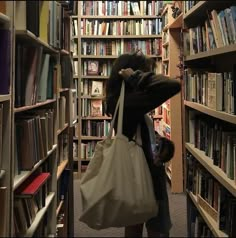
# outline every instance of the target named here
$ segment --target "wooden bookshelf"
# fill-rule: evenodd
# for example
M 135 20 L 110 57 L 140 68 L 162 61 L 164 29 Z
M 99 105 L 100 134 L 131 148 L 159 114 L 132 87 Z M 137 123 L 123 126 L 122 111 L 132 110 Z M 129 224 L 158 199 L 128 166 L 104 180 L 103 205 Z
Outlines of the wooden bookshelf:
M 230 170 L 235 170 L 235 165 L 230 164 L 232 160 L 235 161 L 234 155 L 229 153 L 233 146 L 229 143 L 225 146 L 226 142 L 235 139 L 236 133 L 236 116 L 232 108 L 227 106 L 235 102 L 235 95 L 231 95 L 231 90 L 227 91 L 228 80 L 235 75 L 235 67 L 236 50 L 235 43 L 230 40 L 223 42 L 223 36 L 228 37 L 224 30 L 230 31 L 230 25 L 226 24 L 226 29 L 218 27 L 212 34 L 212 40 L 215 41 L 215 46 L 210 44 L 202 47 L 196 47 L 193 51 L 189 50 L 194 46 L 190 42 L 190 48 L 185 52 L 184 59 L 185 70 L 184 77 L 184 106 L 185 124 L 184 128 L 185 148 L 185 176 L 187 195 L 192 202 L 187 201 L 188 210 L 187 215 L 189 236 L 197 227 L 196 223 L 190 211 L 197 209 L 201 217 L 212 233 L 213 237 L 230 237 L 234 236 L 233 232 L 234 210 L 233 205 L 230 209 L 227 204 L 236 198 L 236 187 L 234 175 L 230 174 Z M 201 28 L 204 33 L 208 19 L 207 10 L 211 16 L 213 9 L 219 17 L 219 12 L 231 11 L 231 6 L 235 5 L 234 1 L 225 1 L 221 3 L 214 1 L 199 1 L 183 14 L 184 27 L 190 30 L 185 33 L 185 38 L 189 33 Z M 190 81 L 190 75 L 196 78 L 196 83 L 200 77 L 204 77 L 208 86 L 196 87 L 196 93 L 199 90 L 203 92 L 197 100 L 188 85 Z M 209 87 L 210 73 L 215 73 L 217 72 L 224 82 L 222 87 L 217 86 L 217 92 L 222 92 L 224 99 L 220 102 L 221 96 Z M 208 186 L 212 180 L 215 185 L 214 194 L 209 200 L 209 191 L 204 192 L 200 187 L 205 185 Z M 211 105 L 210 97 L 218 101 L 217 108 Z M 200 37 L 194 38 L 196 44 L 205 39 L 204 34 Z M 223 46 L 217 48 L 217 44 L 220 45 L 219 38 L 222 38 Z M 217 215 L 215 220 L 211 213 L 212 208 Z M 205 207 L 197 200 L 200 196 Z M 229 226 L 226 227 L 222 222 L 223 218 Z M 218 16 L 214 25 L 220 24 Z M 214 137 L 214 141 L 209 140 L 211 136 Z M 208 29 L 210 31 L 213 25 L 210 25 Z M 216 31 L 220 33 L 218 39 Z M 210 206 L 210 210 L 205 208 Z M 215 204 L 217 199 L 218 205 Z M 224 193 L 226 197 L 224 201 Z M 223 208 L 225 204 L 227 208 Z M 201 126 L 198 129 L 197 125 Z M 189 220 L 191 216 L 192 221 Z
M 119 40 L 123 44 L 127 44 L 136 41 L 142 43 L 143 53 L 145 53 L 145 42 L 152 42 L 151 44 L 157 40 L 161 39 L 161 31 L 151 32 L 145 31 L 141 34 L 137 29 L 133 32 L 124 32 L 120 34 L 112 32 L 107 32 L 107 34 L 87 32 L 82 32 L 81 29 L 82 25 L 92 21 L 97 21 L 99 23 L 105 20 L 105 21 L 107 23 L 119 21 L 121 25 L 125 21 L 127 21 L 131 24 L 132 21 L 138 21 L 142 26 L 142 22 L 155 21 L 157 25 L 158 20 L 157 15 L 159 15 L 158 9 L 152 9 L 153 13 L 151 14 L 134 15 L 131 10 L 130 13 L 125 14 L 108 14 L 108 11 L 101 14 L 91 12 L 90 16 L 81 9 L 86 9 L 87 7 L 83 1 L 79 1 L 78 8 L 79 6 L 78 16 L 73 16 L 72 19 L 73 23 L 76 24 L 77 29 L 72 36 L 72 40 L 78 42 L 78 50 L 74 55 L 74 61 L 78 61 L 78 68 L 75 73 L 78 79 L 78 96 L 79 100 L 84 100 L 91 101 L 95 99 L 105 99 L 105 90 L 104 90 L 104 95 L 100 97 L 92 97 L 89 95 L 84 95 L 81 91 L 81 82 L 96 80 L 103 81 L 105 86 L 105 82 L 109 77 L 112 62 L 121 54 L 128 53 L 124 46 L 124 52 L 114 52 L 106 54 L 97 52 L 93 52 L 89 53 L 84 50 L 82 46 L 92 41 L 94 45 L 97 42 L 101 42 L 102 44 Z M 95 120 L 101 122 L 105 119 L 109 124 L 110 118 L 105 116 L 93 117 L 89 114 L 85 115 L 82 114 L 82 110 L 83 106 L 78 108 L 79 114 L 78 123 L 78 138 L 73 139 L 78 143 L 78 155 L 81 154 L 81 144 L 83 143 L 87 144 L 92 141 L 95 142 L 105 139 L 106 135 L 102 136 L 96 136 L 82 135 L 82 126 L 86 123 L 94 122 Z M 90 75 L 85 72 L 84 65 L 89 60 L 95 60 L 102 64 L 103 63 L 107 65 L 108 71 L 100 75 Z M 161 56 L 159 52 L 155 53 L 153 49 L 150 53 L 146 55 L 153 58 L 156 62 L 160 62 Z M 81 177 L 81 161 L 80 155 L 77 160 L 75 155 L 76 164 L 78 161 L 78 177 Z M 94 5 L 98 1 L 93 1 Z M 129 4 L 130 2 L 123 1 Z M 140 2 L 139 4 L 145 4 Z M 130 5 L 128 9 L 131 9 Z M 155 119 L 159 121 L 159 118 Z
M 4 12 L 0 12 L 0 28 L 10 32 L 10 38 L 5 38 L 3 30 L 0 37 L 7 40 L 7 42 L 0 41 L 5 45 L 4 52 L 0 45 L 1 53 L 5 54 L 5 48 L 9 47 L 9 55 L 5 55 L 5 61 L 9 60 L 9 92 L 2 93 L 5 79 L 4 70 L 1 76 L 0 106 L 1 118 L 0 125 L 4 125 L 0 129 L 1 148 L 0 153 L 0 187 L 1 191 L 0 198 L 1 202 L 4 206 L 4 211 L 0 209 L 0 212 L 4 218 L 0 225 L 0 237 L 24 236 L 31 237 L 35 236 L 40 237 L 56 236 L 57 223 L 56 210 L 59 193 L 57 183 L 57 165 L 60 160 L 59 156 L 63 150 L 68 162 L 61 163 L 59 167 L 60 175 L 65 170 L 70 169 L 71 175 L 73 175 L 71 147 L 69 144 L 74 137 L 70 132 L 70 116 L 69 109 L 70 105 L 69 94 L 72 87 L 65 87 L 63 61 L 70 59 L 70 24 L 69 5 L 55 1 L 37 1 L 33 3 L 28 1 L 1 1 L 1 7 L 4 6 Z M 39 189 L 31 201 L 38 197 L 38 211 L 31 218 L 23 206 L 23 200 L 17 195 L 18 189 L 25 187 L 33 177 L 42 172 L 50 173 L 50 177 Z M 70 224 L 73 220 L 73 202 L 71 202 L 65 221 L 66 236 L 73 236 L 73 231 Z M 73 201 L 73 188 L 73 181 L 69 180 L 67 186 L 69 187 L 68 193 L 64 195 Z M 62 109 L 64 109 L 65 119 L 64 127 L 60 129 L 58 123 L 61 119 Z M 60 99 L 63 95 L 67 99 L 64 108 L 60 108 Z M 72 81 L 72 74 L 66 73 L 67 81 Z M 41 83 L 44 84 L 44 98 L 41 92 Z M 4 65 L 0 65 L 1 69 L 8 70 Z M 57 12 L 49 17 L 51 10 Z M 31 221 L 24 227 L 26 219 Z M 63 145 L 61 142 L 61 137 L 65 138 Z M 16 215 L 20 214 L 19 220 Z
M 171 191 L 174 193 L 179 193 L 183 192 L 183 187 L 184 183 L 183 179 L 183 153 L 182 130 L 182 95 L 183 94 L 179 93 L 162 105 L 163 110 L 166 110 L 169 115 L 169 122 L 165 121 L 164 115 L 162 115 L 161 127 L 164 128 L 163 133 L 165 136 L 165 130 L 170 130 L 170 139 L 174 142 L 175 146 L 175 154 L 171 161 L 166 165 L 166 173 L 169 179 L 171 186 Z M 180 51 L 181 45 L 180 38 L 183 16 L 181 13 L 177 18 L 173 18 L 172 13 L 171 4 L 167 4 L 162 13 L 162 18 L 164 19 L 165 25 L 163 25 L 162 34 L 162 64 L 167 66 L 168 69 L 166 73 L 163 69 L 162 73 L 172 78 L 176 78 L 180 74 L 179 69 L 175 66 L 180 62 L 179 57 L 181 53 Z M 167 107 L 166 104 L 170 104 Z

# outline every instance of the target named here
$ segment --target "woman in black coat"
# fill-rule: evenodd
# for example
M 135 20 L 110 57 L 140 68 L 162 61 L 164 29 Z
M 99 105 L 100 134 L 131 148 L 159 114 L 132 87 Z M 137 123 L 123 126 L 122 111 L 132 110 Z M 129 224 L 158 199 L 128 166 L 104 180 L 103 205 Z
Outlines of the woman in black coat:
M 157 237 L 161 234 L 168 235 L 171 225 L 169 213 L 168 198 L 165 181 L 165 174 L 156 164 L 157 159 L 152 152 L 151 144 L 148 127 L 145 121 L 146 114 L 154 109 L 179 92 L 180 92 L 181 86 L 178 81 L 160 74 L 158 75 L 154 73 L 154 61 L 140 53 L 136 53 L 132 54 L 123 54 L 116 59 L 113 65 L 109 79 L 106 85 L 106 111 L 108 115 L 113 115 L 118 98 L 120 94 L 121 85 L 123 80 L 125 81 L 125 91 L 123 121 L 123 134 L 126 135 L 131 141 L 136 131 L 138 123 L 141 125 L 141 134 L 143 151 L 144 151 L 153 181 L 154 191 L 156 199 L 160 203 L 158 215 L 146 222 L 146 226 L 149 237 Z M 134 226 L 125 227 L 125 237 L 142 237 L 143 224 L 138 224 Z

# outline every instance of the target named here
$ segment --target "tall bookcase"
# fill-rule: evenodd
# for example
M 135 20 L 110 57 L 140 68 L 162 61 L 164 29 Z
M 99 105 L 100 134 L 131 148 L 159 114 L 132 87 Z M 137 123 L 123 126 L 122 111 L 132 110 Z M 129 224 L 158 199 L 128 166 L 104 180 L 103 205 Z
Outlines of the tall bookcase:
M 1 53 L 0 60 L 1 75 L 0 104 L 0 213 L 2 214 L 2 218 L 0 224 L 0 236 L 4 237 L 8 236 L 11 227 L 9 223 L 10 218 L 11 196 L 11 139 L 12 117 L 12 89 L 10 86 L 13 80 L 12 73 L 11 74 L 13 65 L 9 63 L 12 62 L 13 53 L 12 49 L 14 38 L 12 33 L 13 29 L 13 24 L 12 17 L 14 13 L 13 8 L 13 2 L 9 2 L 7 5 L 5 2 L 0 2 L 0 29 L 1 33 L 0 40 L 0 49 Z
M 0 224 L 0 235 L 5 237 L 12 236 L 57 236 L 61 237 L 73 236 L 73 176 L 72 149 L 70 144 L 72 136 L 71 129 L 72 123 L 71 114 L 71 89 L 67 82 L 72 82 L 72 67 L 70 53 L 70 4 L 65 1 L 0 1 L 0 25 L 1 29 L 0 44 L 2 57 L 0 61 L 3 78 L 1 78 L 0 104 L 1 152 L 0 157 L 1 165 L 0 184 L 1 192 L 0 196 L 2 220 Z
M 76 140 L 78 144 L 78 175 L 81 176 L 81 172 L 85 170 L 88 163 L 93 154 L 96 142 L 103 139 L 107 135 L 110 124 L 110 118 L 106 116 L 104 112 L 105 107 L 104 103 L 105 93 L 105 82 L 109 76 L 113 62 L 119 55 L 127 52 L 131 53 L 140 48 L 144 54 L 154 58 L 158 64 L 161 59 L 160 49 L 161 33 L 161 20 L 157 16 L 163 1 L 78 1 L 78 16 L 74 16 L 74 20 L 77 34 L 76 38 L 77 42 L 78 56 L 75 56 L 75 71 L 78 78 L 79 120 Z M 101 93 L 97 93 L 95 85 L 97 85 Z
M 184 63 L 185 67 L 184 76 L 184 80 L 185 148 L 185 167 L 187 200 L 188 228 L 188 235 L 192 237 L 210 236 L 213 237 L 233 237 L 236 235 L 235 228 L 235 210 L 236 189 L 235 178 L 235 143 L 236 139 L 235 92 L 235 85 L 236 69 L 235 65 L 236 53 L 236 7 L 234 1 L 215 2 L 207 1 L 189 1 L 184 3 L 184 48 L 185 52 Z
M 175 145 L 175 152 L 174 156 L 171 161 L 166 164 L 166 173 L 169 179 L 171 186 L 171 191 L 174 193 L 179 193 L 183 192 L 184 181 L 183 180 L 183 157 L 182 124 L 182 93 L 180 93 L 165 102 L 162 106 L 162 119 L 158 125 L 161 134 L 165 136 L 173 141 Z M 183 12 L 175 18 L 172 15 L 172 6 L 174 6 L 174 1 L 170 4 L 166 4 L 162 11 L 161 15 L 162 21 L 162 73 L 167 76 L 174 78 L 181 79 L 181 73 L 179 68 L 181 53 L 181 30 L 182 26 Z M 181 6 L 178 7 L 181 9 Z

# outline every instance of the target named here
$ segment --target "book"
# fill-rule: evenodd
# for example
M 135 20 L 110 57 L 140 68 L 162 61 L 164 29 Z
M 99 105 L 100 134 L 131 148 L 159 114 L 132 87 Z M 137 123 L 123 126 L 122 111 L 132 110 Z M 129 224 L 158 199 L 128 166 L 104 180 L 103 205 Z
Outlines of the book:
M 0 95 L 3 94 L 7 94 L 9 93 L 10 79 L 10 54 L 11 50 L 10 49 L 11 45 L 10 42 L 11 32 L 7 29 L 0 29 L 0 36 L 1 34 L 0 41 L 0 53 L 1 51 L 0 58 L 1 77 L 0 84 Z
M 47 97 L 47 87 L 48 81 L 49 69 L 49 65 L 50 55 L 48 54 L 44 54 L 43 56 L 41 72 L 40 77 L 38 88 L 37 99 L 38 102 L 46 101 Z
M 207 106 L 212 109 L 222 111 L 223 107 L 223 78 L 221 73 L 214 73 L 208 72 L 208 95 Z
M 44 185 L 50 176 L 50 173 L 46 172 L 42 173 L 40 173 L 33 178 L 33 180 L 31 180 L 29 184 L 22 188 L 21 186 L 16 192 L 16 196 L 19 197 L 30 197 L 38 193 L 39 189 Z
M 94 99 L 96 100 L 91 100 L 91 116 L 95 117 L 98 116 L 96 117 L 102 116 L 103 107 L 102 103 L 102 99 Z
M 2 133 L 3 129 L 3 104 L 0 104 L 0 171 L 2 167 L 2 164 L 3 156 L 2 152 L 3 136 L 3 131 Z
M 7 203 L 6 205 L 7 199 L 7 191 L 8 191 L 7 187 L 0 187 L 0 212 L 2 219 L 0 221 L 0 237 L 7 237 L 6 223 L 7 221 L 6 216 L 7 218 Z
M 91 92 L 91 96 L 102 96 L 103 94 L 103 82 L 101 81 L 94 81 L 93 79 L 92 83 Z
M 99 73 L 99 62 L 96 60 L 88 60 L 87 65 L 87 74 L 90 75 L 98 75 Z

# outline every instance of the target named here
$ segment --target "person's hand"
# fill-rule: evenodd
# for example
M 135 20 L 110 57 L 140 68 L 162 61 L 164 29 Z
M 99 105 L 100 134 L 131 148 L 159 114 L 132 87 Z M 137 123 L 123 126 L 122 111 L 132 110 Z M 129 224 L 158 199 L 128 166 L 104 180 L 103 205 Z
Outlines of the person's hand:
M 123 78 L 125 80 L 129 78 L 134 72 L 133 69 L 129 68 L 125 68 L 127 69 L 121 69 L 119 72 L 119 73 Z

